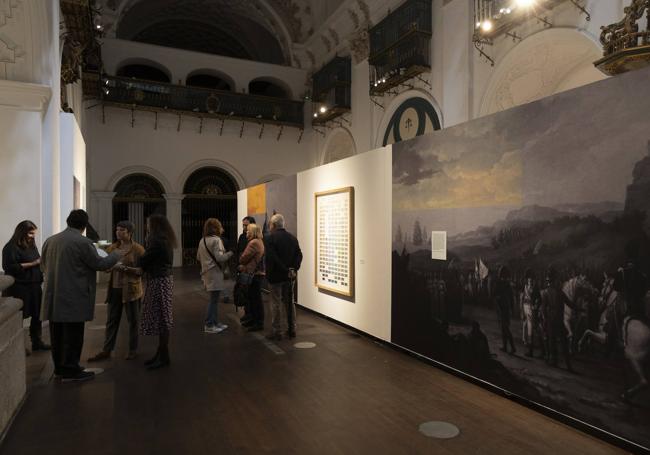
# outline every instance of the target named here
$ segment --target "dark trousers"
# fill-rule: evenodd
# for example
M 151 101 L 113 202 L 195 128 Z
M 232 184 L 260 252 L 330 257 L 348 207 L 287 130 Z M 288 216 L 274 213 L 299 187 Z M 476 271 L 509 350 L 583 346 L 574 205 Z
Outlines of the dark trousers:
M 56 322 L 50 321 L 51 351 L 55 369 L 55 374 L 61 376 L 73 376 L 84 370 L 79 364 L 84 338 L 84 322 Z
M 33 344 L 36 343 L 42 339 L 42 323 L 37 314 L 31 317 L 29 332 L 30 337 Z
M 108 303 L 107 314 L 106 333 L 103 351 L 110 352 L 114 350 L 123 310 L 126 312 L 127 319 L 129 327 L 129 352 L 136 352 L 138 345 L 138 323 L 140 308 L 140 299 L 125 303 L 122 302 L 122 289 L 114 289 L 111 290 L 110 300 Z
M 262 302 L 261 291 L 261 285 L 262 277 L 259 275 L 255 275 L 252 282 L 249 286 L 248 293 L 248 297 L 250 308 L 250 315 L 253 322 L 257 325 L 264 325 L 264 307 Z

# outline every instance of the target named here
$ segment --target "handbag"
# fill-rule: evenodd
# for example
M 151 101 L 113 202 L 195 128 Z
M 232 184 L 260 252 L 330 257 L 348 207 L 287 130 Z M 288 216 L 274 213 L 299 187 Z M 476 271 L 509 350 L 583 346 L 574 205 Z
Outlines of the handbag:
M 227 265 L 224 267 L 218 262 L 214 255 L 210 250 L 207 245 L 207 243 L 205 237 L 203 237 L 203 242 L 206 249 L 208 253 L 217 266 L 222 272 L 223 274 L 224 280 L 228 280 L 231 279 L 231 274 L 230 269 Z

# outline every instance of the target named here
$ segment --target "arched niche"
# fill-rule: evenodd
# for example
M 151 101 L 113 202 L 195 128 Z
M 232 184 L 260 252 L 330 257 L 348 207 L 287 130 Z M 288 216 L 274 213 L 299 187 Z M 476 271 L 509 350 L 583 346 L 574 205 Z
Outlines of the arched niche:
M 278 79 L 270 77 L 260 77 L 250 81 L 248 85 L 248 94 L 263 96 L 286 99 L 292 99 L 292 92 L 288 85 L 282 81 Z
M 603 79 L 607 77 L 593 66 L 593 62 L 602 56 L 602 48 L 588 36 L 576 29 L 564 28 L 552 28 L 535 34 L 518 43 L 503 59 L 497 66 L 482 99 L 479 115 L 486 115 L 504 110 L 593 82 Z
M 237 205 L 236 194 L 239 188 L 236 180 L 227 170 L 212 166 L 205 166 L 194 170 L 187 178 L 183 186 L 184 197 L 182 201 L 181 208 L 182 248 L 183 265 L 192 265 L 196 263 L 196 253 L 199 242 L 202 237 L 202 226 L 207 218 L 217 218 L 221 223 L 225 231 L 222 238 L 227 245 L 236 241 L 237 231 Z
M 129 59 L 119 64 L 117 68 L 116 75 L 120 77 L 133 78 L 167 83 L 171 83 L 171 72 L 165 67 L 159 63 L 144 59 Z
M 356 146 L 353 137 L 347 129 L 341 127 L 331 131 L 326 140 L 322 157 L 321 164 L 326 164 L 346 158 L 350 157 L 356 154 Z
M 236 92 L 236 85 L 233 79 L 224 73 L 210 69 L 200 69 L 191 72 L 187 76 L 185 82 L 186 86 L 191 86 L 212 89 Z
M 164 187 L 157 179 L 150 175 L 142 173 L 132 173 L 121 178 L 114 186 L 113 211 L 112 216 L 113 226 L 122 221 L 127 220 L 132 222 L 135 227 L 133 237 L 136 242 L 143 243 L 145 239 L 145 225 L 147 217 L 153 214 L 166 214 L 166 202 L 164 198 Z

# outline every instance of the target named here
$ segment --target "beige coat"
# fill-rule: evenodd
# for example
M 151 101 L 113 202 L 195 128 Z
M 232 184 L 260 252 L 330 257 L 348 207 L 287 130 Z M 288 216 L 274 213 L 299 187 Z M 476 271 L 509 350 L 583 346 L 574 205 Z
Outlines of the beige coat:
M 254 273 L 258 275 L 264 275 L 264 264 L 262 264 L 264 253 L 264 245 L 262 240 L 256 238 L 249 241 L 239 260 L 241 266 L 243 266 L 243 272 L 248 273 Z
M 204 286 L 207 291 L 215 291 L 224 289 L 224 275 L 221 267 L 227 267 L 227 262 L 233 254 L 232 252 L 226 252 L 223 244 L 221 240 L 218 236 L 209 236 L 201 239 L 198 246 L 197 253 L 197 259 L 201 266 L 201 276 Z M 206 248 L 206 245 L 214 257 L 219 263 L 219 267 L 214 261 Z
M 126 303 L 140 299 L 143 297 L 142 277 L 134 273 L 130 273 L 122 272 L 122 303 Z M 133 241 L 130 249 L 122 259 L 121 261 L 124 266 L 131 267 L 138 267 L 139 258 L 144 254 L 144 248 L 138 243 Z M 109 270 L 110 275 L 106 298 L 108 304 L 111 300 L 111 294 L 113 287 L 113 272 Z M 119 249 L 119 242 L 115 242 L 106 249 L 107 254 Z

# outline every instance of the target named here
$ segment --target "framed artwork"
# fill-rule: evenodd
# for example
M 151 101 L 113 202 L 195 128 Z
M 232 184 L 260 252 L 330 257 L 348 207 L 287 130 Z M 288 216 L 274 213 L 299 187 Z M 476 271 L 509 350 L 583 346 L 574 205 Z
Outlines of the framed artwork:
M 354 297 L 354 187 L 346 187 L 323 192 L 315 193 L 315 285 L 322 290 L 348 297 Z

